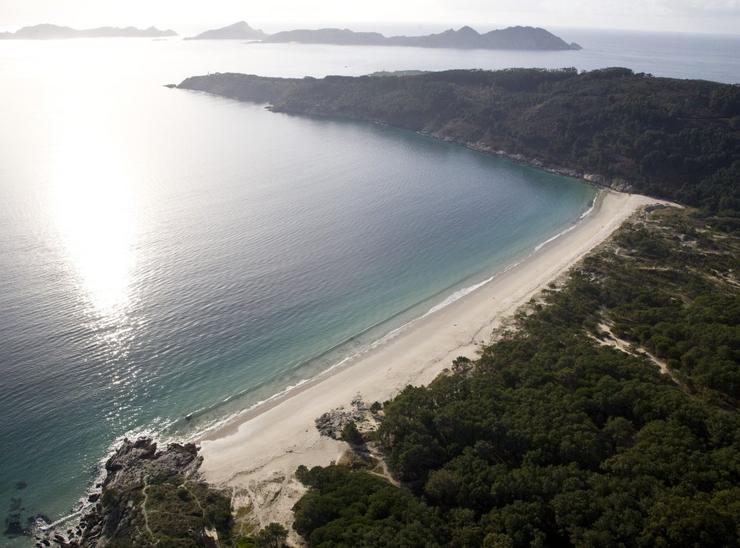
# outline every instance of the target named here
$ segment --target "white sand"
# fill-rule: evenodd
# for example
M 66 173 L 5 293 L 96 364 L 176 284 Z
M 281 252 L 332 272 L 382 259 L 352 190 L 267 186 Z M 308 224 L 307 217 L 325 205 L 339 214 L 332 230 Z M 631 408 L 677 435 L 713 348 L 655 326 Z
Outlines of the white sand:
M 292 477 L 298 465 L 326 465 L 339 457 L 346 447 L 344 443 L 320 437 L 314 425 L 314 419 L 332 408 L 347 406 L 358 392 L 366 402 L 386 401 L 408 384 L 422 385 L 429 383 L 459 355 L 474 357 L 480 345 L 488 341 L 493 329 L 605 239 L 640 207 L 658 201 L 644 196 L 602 191 L 591 213 L 574 228 L 541 248 L 515 267 L 445 308 L 418 320 L 390 340 L 329 373 L 301 386 L 284 397 L 247 412 L 219 431 L 211 432 L 201 443 L 204 460 L 202 470 L 209 482 L 235 488 L 237 505 L 253 505 L 255 518 L 263 525 L 272 521 L 291 522 L 291 508 L 303 492 L 302 486 Z

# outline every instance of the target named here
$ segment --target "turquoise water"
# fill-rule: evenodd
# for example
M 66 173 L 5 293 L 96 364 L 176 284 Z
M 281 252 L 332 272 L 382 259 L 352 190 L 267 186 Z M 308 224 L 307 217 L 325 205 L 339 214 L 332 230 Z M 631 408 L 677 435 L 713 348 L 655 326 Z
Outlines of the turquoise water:
M 21 497 L 25 517 L 40 513 L 54 519 L 67 514 L 92 480 L 100 460 L 117 437 L 147 431 L 181 436 L 313 375 L 395 327 L 428 310 L 456 290 L 471 285 L 532 251 L 538 244 L 576 221 L 592 200 L 596 190 L 581 183 L 394 129 L 273 114 L 253 105 L 161 87 L 192 74 L 226 70 L 284 75 L 370 72 L 383 69 L 499 66 L 502 53 L 415 50 L 411 48 L 253 47 L 235 43 L 129 40 L 81 40 L 65 42 L 7 42 L 0 45 L 0 82 L 3 92 L 0 126 L 0 324 L 0 505 Z M 531 66 L 544 57 L 512 53 L 509 62 Z M 574 66 L 566 59 L 548 57 L 550 62 Z

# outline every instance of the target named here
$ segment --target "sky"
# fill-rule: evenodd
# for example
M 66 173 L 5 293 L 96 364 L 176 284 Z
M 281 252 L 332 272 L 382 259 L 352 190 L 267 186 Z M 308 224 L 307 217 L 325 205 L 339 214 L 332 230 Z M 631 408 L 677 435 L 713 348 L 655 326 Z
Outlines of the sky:
M 383 30 L 404 29 L 410 34 L 416 29 L 426 31 L 468 24 L 480 30 L 488 30 L 516 24 L 558 28 L 606 28 L 653 31 L 740 34 L 740 0 L 375 0 L 363 2 L 347 0 L 35 0 L 0 0 L 0 27 L 4 30 L 14 30 L 21 26 L 47 22 L 78 27 L 135 25 L 171 28 L 183 34 L 226 25 L 239 20 L 246 20 L 253 26 L 271 32 L 292 28 L 337 25 L 351 26 L 358 30 Z

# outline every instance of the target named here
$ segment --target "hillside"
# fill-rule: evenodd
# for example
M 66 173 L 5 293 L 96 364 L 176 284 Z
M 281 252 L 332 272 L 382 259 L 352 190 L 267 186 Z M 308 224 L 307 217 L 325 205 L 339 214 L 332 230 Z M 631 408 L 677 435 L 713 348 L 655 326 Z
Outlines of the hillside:
M 272 111 L 378 122 L 460 143 L 485 152 L 502 153 L 524 161 L 617 188 L 666 198 L 702 208 L 709 214 L 736 220 L 740 205 L 740 87 L 704 81 L 658 78 L 618 68 L 579 73 L 575 70 L 514 69 L 498 71 L 461 70 L 390 77 L 337 77 L 294 79 L 267 78 L 240 74 L 219 74 L 187 78 L 178 88 L 203 91 L 245 101 L 270 103 Z

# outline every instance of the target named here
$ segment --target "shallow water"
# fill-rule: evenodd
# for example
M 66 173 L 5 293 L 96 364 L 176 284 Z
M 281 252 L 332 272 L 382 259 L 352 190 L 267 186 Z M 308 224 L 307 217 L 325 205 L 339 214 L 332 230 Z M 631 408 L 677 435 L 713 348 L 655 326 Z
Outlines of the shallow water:
M 0 42 L 0 128 L 0 329 L 0 505 L 20 496 L 26 515 L 42 513 L 53 519 L 66 514 L 89 483 L 100 459 L 116 437 L 146 430 L 182 435 L 302 380 L 531 251 L 543 241 L 575 222 L 589 205 L 596 191 L 587 185 L 401 131 L 374 126 L 278 115 L 256 106 L 160 86 L 209 71 L 234 71 L 286 76 L 365 73 L 380 70 L 521 66 L 602 66 L 618 64 L 608 45 L 582 52 L 533 53 L 279 45 L 141 40 L 79 40 L 62 42 Z M 673 76 L 738 75 L 736 63 L 713 60 L 698 66 L 672 65 Z M 651 61 L 644 56 L 634 66 L 640 70 Z

